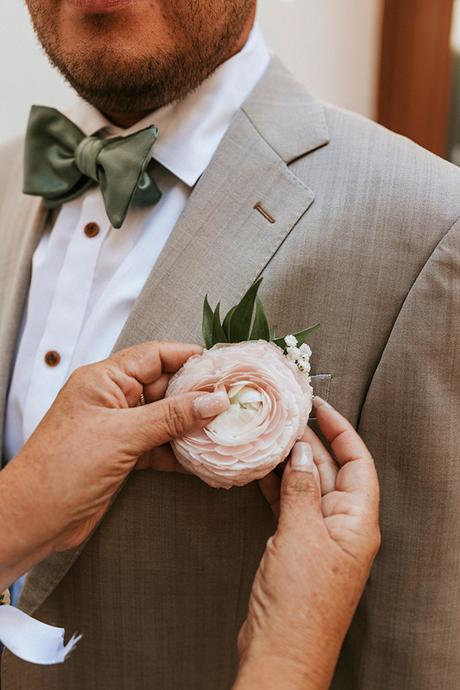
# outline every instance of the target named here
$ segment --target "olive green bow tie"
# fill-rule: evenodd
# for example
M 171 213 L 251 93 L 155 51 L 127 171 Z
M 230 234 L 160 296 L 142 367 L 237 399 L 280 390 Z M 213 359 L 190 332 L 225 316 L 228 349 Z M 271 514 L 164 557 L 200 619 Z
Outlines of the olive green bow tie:
M 159 131 L 154 125 L 124 137 L 102 139 L 97 136 L 86 136 L 76 125 L 54 108 L 42 106 L 32 106 L 27 129 L 24 159 L 24 193 L 43 197 L 46 207 L 53 208 L 77 197 L 95 182 L 99 184 L 108 218 L 115 228 L 121 227 L 131 204 L 145 206 L 156 204 L 162 195 L 151 175 L 152 161 L 151 152 Z

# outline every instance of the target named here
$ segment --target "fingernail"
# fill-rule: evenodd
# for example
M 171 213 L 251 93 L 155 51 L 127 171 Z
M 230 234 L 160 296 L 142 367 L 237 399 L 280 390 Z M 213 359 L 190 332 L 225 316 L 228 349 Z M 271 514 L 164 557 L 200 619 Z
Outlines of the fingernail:
M 313 406 L 317 409 L 323 406 L 329 408 L 333 407 L 331 405 L 320 397 L 318 396 L 314 396 L 312 402 L 313 402 Z
M 297 442 L 292 450 L 291 459 L 291 468 L 296 471 L 313 472 L 315 467 L 312 451 L 310 444 L 302 442 Z
M 196 398 L 193 402 L 193 407 L 197 417 L 204 419 L 214 417 L 228 409 L 230 402 L 227 394 L 225 390 L 221 390 L 214 393 L 208 393 Z

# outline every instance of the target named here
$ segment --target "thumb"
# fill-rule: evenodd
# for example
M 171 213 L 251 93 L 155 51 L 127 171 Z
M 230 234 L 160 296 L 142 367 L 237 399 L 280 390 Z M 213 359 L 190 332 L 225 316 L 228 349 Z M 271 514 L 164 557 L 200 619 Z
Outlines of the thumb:
M 226 391 L 221 390 L 213 393 L 205 393 L 193 392 L 167 398 L 142 406 L 125 410 L 124 421 L 124 432 L 130 435 L 134 444 L 134 451 L 139 454 L 166 443 L 175 438 L 179 438 L 196 429 L 209 423 L 214 417 L 228 409 L 230 403 Z
M 279 522 L 280 528 L 284 528 L 289 530 L 303 528 L 306 522 L 316 521 L 322 519 L 321 506 L 321 495 L 317 468 L 314 462 L 311 445 L 304 442 L 297 442 L 294 447 L 291 454 L 291 458 L 283 474 L 280 501 L 280 518 Z

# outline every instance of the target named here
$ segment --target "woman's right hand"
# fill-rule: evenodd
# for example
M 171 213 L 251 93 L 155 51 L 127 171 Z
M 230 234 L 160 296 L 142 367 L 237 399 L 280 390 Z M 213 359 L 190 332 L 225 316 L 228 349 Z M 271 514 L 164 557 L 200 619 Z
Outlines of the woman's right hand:
M 275 473 L 262 480 L 261 487 L 279 521 L 278 530 L 268 543 L 253 585 L 248 616 L 239 635 L 240 669 L 234 690 L 251 690 L 262 687 L 266 690 L 325 690 L 329 686 L 342 643 L 366 583 L 373 560 L 380 543 L 378 516 L 379 487 L 373 460 L 368 450 L 352 426 L 331 406 L 317 398 L 317 419 L 322 433 L 331 446 L 334 459 L 311 429 L 307 430 L 302 443 L 297 444 L 285 469 L 281 485 Z
M 171 469 L 171 454 L 167 452 L 152 455 L 152 449 L 163 447 L 170 440 L 208 423 L 215 416 L 228 408 L 229 402 L 225 393 L 191 393 L 163 399 L 170 376 L 179 369 L 190 356 L 201 353 L 202 347 L 170 342 L 149 342 L 119 352 L 104 361 L 83 367 L 74 372 L 59 394 L 46 416 L 20 452 L 0 474 L 0 522 L 3 526 L 0 550 L 0 591 L 35 563 L 54 551 L 75 547 L 87 538 L 109 507 L 112 498 L 136 464 L 144 468 Z M 148 404 L 137 406 L 142 392 Z

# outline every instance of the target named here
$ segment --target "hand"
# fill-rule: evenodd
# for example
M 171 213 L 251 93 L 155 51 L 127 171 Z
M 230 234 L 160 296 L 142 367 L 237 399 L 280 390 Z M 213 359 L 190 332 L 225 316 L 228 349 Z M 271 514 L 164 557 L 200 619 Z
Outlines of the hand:
M 333 408 L 317 399 L 317 419 L 322 433 L 331 446 L 335 461 L 312 430 L 308 429 L 302 443 L 297 444 L 285 469 L 280 489 L 280 480 L 273 474 L 262 480 L 261 487 L 279 521 L 277 532 L 269 541 L 253 584 L 248 616 L 241 630 L 238 642 L 241 664 L 235 690 L 282 688 L 286 690 L 322 690 L 328 688 L 343 640 L 359 601 L 380 543 L 378 520 L 378 482 L 372 457 L 353 427 Z
M 1 493 L 9 500 L 2 500 L 0 507 L 0 522 L 5 527 L 2 539 L 0 564 L 18 562 L 24 557 L 34 561 L 53 551 L 75 547 L 89 535 L 108 508 L 111 500 L 143 453 L 210 421 L 214 416 L 227 409 L 229 402 L 225 393 L 206 394 L 192 393 L 160 400 L 164 395 L 170 375 L 179 369 L 190 356 L 201 352 L 201 348 L 194 345 L 164 342 L 143 344 L 120 352 L 99 363 L 78 369 L 71 376 L 42 422 L 19 454 L 0 475 Z M 142 391 L 146 398 L 157 402 L 137 407 Z

